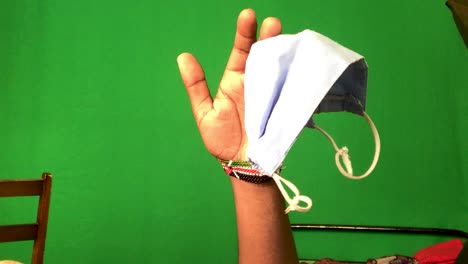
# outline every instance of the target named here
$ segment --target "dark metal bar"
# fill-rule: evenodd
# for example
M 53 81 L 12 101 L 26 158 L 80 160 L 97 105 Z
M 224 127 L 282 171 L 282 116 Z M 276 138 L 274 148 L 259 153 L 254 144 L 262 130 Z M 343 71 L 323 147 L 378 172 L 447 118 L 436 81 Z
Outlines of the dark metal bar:
M 294 230 L 301 230 L 305 231 L 320 230 L 347 231 L 377 232 L 384 233 L 396 233 L 419 234 L 423 234 L 440 235 L 451 236 L 455 237 L 468 238 L 468 233 L 460 230 L 439 228 L 429 228 L 411 227 L 371 226 L 338 225 L 314 224 L 292 224 L 291 227 Z

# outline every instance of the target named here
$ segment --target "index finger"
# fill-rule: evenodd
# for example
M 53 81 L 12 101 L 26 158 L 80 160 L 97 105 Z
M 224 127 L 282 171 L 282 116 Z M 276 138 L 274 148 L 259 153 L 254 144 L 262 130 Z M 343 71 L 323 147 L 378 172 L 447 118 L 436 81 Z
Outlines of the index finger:
M 228 71 L 239 72 L 244 73 L 246 61 L 251 47 L 256 40 L 257 24 L 255 13 L 252 9 L 245 9 L 239 14 L 237 22 L 237 27 L 236 34 L 234 42 L 234 46 L 227 63 L 226 70 Z

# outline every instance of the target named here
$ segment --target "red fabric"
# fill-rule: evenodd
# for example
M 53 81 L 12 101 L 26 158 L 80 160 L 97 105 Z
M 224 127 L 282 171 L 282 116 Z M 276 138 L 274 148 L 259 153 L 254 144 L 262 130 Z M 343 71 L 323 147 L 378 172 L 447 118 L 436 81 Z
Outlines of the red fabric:
M 453 264 L 460 253 L 463 247 L 463 243 L 460 239 L 452 240 L 434 245 L 423 249 L 416 253 L 413 257 L 421 264 Z

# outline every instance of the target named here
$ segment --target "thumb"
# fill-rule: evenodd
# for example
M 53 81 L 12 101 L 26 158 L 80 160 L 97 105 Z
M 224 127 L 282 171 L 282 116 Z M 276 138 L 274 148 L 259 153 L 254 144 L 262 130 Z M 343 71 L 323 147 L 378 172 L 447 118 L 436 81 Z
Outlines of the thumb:
M 213 105 L 213 101 L 209 91 L 205 77 L 204 71 L 199 63 L 193 55 L 188 53 L 183 53 L 178 56 L 177 61 L 182 80 L 188 94 L 197 125 L 199 124 L 201 119 L 212 109 Z

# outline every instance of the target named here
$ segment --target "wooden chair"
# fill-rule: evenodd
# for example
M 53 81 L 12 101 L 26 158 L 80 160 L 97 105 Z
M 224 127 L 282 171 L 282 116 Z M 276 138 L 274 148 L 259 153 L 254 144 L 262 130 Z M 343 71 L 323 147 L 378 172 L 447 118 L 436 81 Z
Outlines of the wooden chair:
M 17 241 L 34 240 L 32 259 L 32 264 L 42 264 L 44 261 L 44 256 L 46 236 L 50 199 L 51 194 L 52 176 L 50 173 L 42 173 L 42 179 L 24 180 L 0 180 L 0 197 L 31 196 L 39 196 L 39 200 L 36 223 L 30 224 L 0 225 L 0 242 L 10 242 Z

